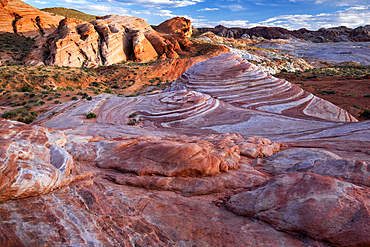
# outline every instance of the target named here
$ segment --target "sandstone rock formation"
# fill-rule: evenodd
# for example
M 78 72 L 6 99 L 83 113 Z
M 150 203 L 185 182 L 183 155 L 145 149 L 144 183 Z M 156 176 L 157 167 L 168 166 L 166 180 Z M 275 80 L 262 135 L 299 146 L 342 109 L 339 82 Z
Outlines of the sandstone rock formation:
M 60 188 L 45 194 L 28 194 L 28 198 L 10 200 L 9 195 L 0 204 L 0 240 L 9 245 L 42 246 L 52 243 L 56 245 L 133 246 L 300 246 L 369 246 L 368 212 L 369 200 L 367 165 L 370 160 L 370 121 L 357 122 L 347 113 L 323 100 L 313 98 L 286 82 L 268 75 L 233 53 L 227 53 L 195 65 L 165 92 L 137 97 L 120 97 L 110 94 L 59 104 L 43 114 L 30 126 L 3 120 L 7 125 L 0 130 L 5 150 L 9 142 L 17 143 L 25 148 L 36 147 L 44 153 L 34 151 L 34 157 L 42 157 L 42 163 L 32 163 L 30 158 L 25 162 L 34 166 L 42 164 L 56 172 L 55 160 L 66 160 L 58 157 L 68 157 L 73 163 L 72 173 L 63 175 L 71 180 Z M 33 184 L 25 183 L 26 191 L 40 191 Z M 91 175 L 91 179 L 72 182 L 78 176 Z M 90 111 L 98 116 L 92 119 L 85 118 Z M 0 186 L 6 196 L 11 190 Z M 19 157 L 32 157 L 18 151 Z M 11 180 L 7 185 L 16 184 L 18 180 Z M 18 166 L 25 163 L 17 158 Z M 0 162 L 8 161 L 2 156 Z M 57 152 L 49 151 L 55 147 Z
M 138 17 L 110 15 L 109 16 L 99 17 L 94 21 L 90 23 L 72 18 L 65 18 L 60 24 L 57 30 L 53 33 L 43 42 L 36 43 L 29 54 L 25 59 L 25 63 L 30 65 L 37 64 L 41 64 L 44 60 L 46 65 L 70 66 L 73 67 L 90 66 L 95 67 L 99 65 L 109 65 L 132 59 L 138 62 L 148 62 L 157 59 L 160 54 L 162 58 L 178 58 L 179 56 L 177 52 L 181 52 L 181 47 L 185 48 L 191 45 L 184 36 L 165 36 L 152 29 L 150 25 Z
M 168 34 L 176 35 L 180 36 L 191 37 L 192 33 L 191 22 L 190 20 L 183 17 L 176 17 L 165 21 L 155 28 L 155 30 L 161 33 Z
M 59 23 L 63 18 L 62 16 L 56 16 L 39 10 L 19 0 L 2 0 L 0 4 L 0 33 L 8 32 L 12 32 L 29 37 L 39 37 L 46 36 L 55 31 Z
M 195 65 L 180 77 L 175 83 L 171 85 L 168 91 L 176 91 L 180 89 L 189 89 L 205 93 L 236 106 L 263 111 L 292 116 L 302 116 L 325 119 L 332 121 L 358 121 L 345 111 L 328 102 L 325 102 L 321 99 L 284 80 L 275 78 L 263 72 L 252 64 L 247 62 L 234 53 L 226 53 Z M 218 67 L 222 61 L 223 67 Z
M 30 126 L 20 123 L 7 120 L 0 120 L 0 127 L 1 156 L 0 165 L 1 169 L 0 180 L 0 202 L 12 199 L 18 199 L 47 193 L 55 189 L 69 184 L 77 179 L 84 178 L 92 175 L 89 174 L 76 176 L 72 174 L 74 167 L 74 163 L 71 155 L 62 148 L 52 141 L 53 137 L 49 138 L 50 134 L 46 128 Z

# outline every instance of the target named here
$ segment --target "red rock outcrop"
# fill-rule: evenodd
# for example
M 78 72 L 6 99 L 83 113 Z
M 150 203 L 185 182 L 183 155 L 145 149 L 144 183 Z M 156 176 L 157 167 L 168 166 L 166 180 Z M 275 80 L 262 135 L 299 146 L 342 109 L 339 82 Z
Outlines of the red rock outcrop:
M 158 26 L 154 29 L 157 31 L 161 33 L 175 35 L 189 37 L 191 37 L 192 33 L 191 22 L 190 20 L 183 17 L 177 17 L 170 19 L 163 22 Z
M 318 175 L 311 173 L 302 172 L 300 173 L 290 173 L 276 176 L 257 189 L 251 191 L 243 192 L 231 197 L 227 204 L 228 208 L 237 214 L 260 219 L 274 226 L 276 229 L 292 233 L 307 235 L 315 239 L 329 242 L 337 246 L 366 246 L 370 244 L 369 227 L 367 223 L 370 218 L 369 210 L 370 202 L 369 190 L 331 177 Z
M 12 199 L 18 199 L 47 193 L 55 189 L 69 184 L 77 179 L 84 178 L 91 176 L 90 174 L 84 175 L 72 175 L 74 164 L 72 156 L 59 146 L 54 144 L 49 138 L 50 134 L 46 128 L 35 126 L 29 126 L 25 124 L 7 120 L 0 120 L 0 141 L 1 145 L 0 170 L 0 202 Z
M 49 55 L 44 64 L 52 65 L 78 67 L 85 66 L 96 66 L 101 64 L 101 58 L 99 50 L 99 35 L 95 30 L 93 25 L 84 21 L 71 18 L 67 18 L 61 21 L 57 31 L 50 35 L 46 41 L 49 51 Z M 28 64 L 35 62 L 34 57 L 28 56 Z M 37 45 L 46 46 L 43 44 L 35 44 Z
M 94 21 L 89 23 L 71 18 L 67 18 L 60 22 L 58 29 L 53 33 L 43 42 L 36 43 L 25 60 L 27 65 L 40 64 L 45 60 L 46 65 L 68 66 L 75 67 L 88 66 L 95 67 L 101 65 L 109 65 L 132 59 L 138 62 L 147 62 L 158 59 L 159 54 L 162 59 L 169 58 L 179 58 L 178 52 L 182 53 L 180 45 L 186 50 L 190 50 L 191 42 L 182 36 L 165 36 L 157 32 L 147 23 L 138 17 L 110 15 L 109 16 L 99 17 Z
M 52 15 L 48 13 L 40 11 L 40 10 L 29 5 L 19 0 L 2 0 L 0 4 L 0 33 L 8 32 L 12 32 L 29 37 L 40 37 L 48 35 L 56 30 L 60 21 L 65 17 Z

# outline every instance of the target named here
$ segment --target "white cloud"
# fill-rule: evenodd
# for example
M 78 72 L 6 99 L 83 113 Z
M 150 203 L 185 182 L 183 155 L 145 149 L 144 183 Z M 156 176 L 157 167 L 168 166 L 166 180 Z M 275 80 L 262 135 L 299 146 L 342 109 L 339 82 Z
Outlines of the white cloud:
M 289 0 L 289 2 L 293 2 L 293 3 L 297 2 L 312 3 L 319 4 L 323 4 L 333 6 L 352 6 L 365 4 L 369 4 L 369 1 L 367 0 Z
M 235 12 L 238 11 L 246 10 L 246 8 L 241 5 L 237 4 L 233 4 L 229 5 L 224 5 L 219 7 L 230 9 L 228 10 L 235 11 Z
M 159 15 L 157 16 L 172 18 L 177 16 L 175 15 L 173 15 L 171 10 L 157 10 L 152 13 L 154 15 Z
M 184 7 L 197 4 L 197 3 L 202 2 L 204 1 L 202 0 L 116 0 L 116 2 L 133 4 L 146 7 L 163 7 L 163 6 L 175 8 L 180 7 Z
M 205 8 L 197 10 L 198 12 L 201 11 L 215 11 L 220 9 L 218 8 Z
M 283 15 L 268 19 L 267 20 L 251 24 L 254 26 L 279 26 L 284 27 L 290 29 L 298 29 L 304 27 L 312 30 L 316 30 L 322 27 L 326 28 L 339 26 L 356 27 L 361 25 L 365 25 L 369 24 L 370 16 L 370 7 L 366 6 L 357 6 L 348 8 L 342 11 L 338 11 L 333 13 L 323 13 L 316 15 Z
M 49 2 L 44 1 L 40 1 L 36 0 L 38 1 L 34 1 L 35 3 L 42 4 L 48 4 Z
M 213 22 L 205 21 L 193 26 L 200 27 L 212 27 L 216 26 L 220 24 L 229 27 L 237 27 L 250 28 L 258 26 L 281 27 L 286 28 L 292 30 L 296 30 L 302 28 L 306 28 L 310 30 L 317 30 L 323 27 L 326 28 L 341 26 L 345 26 L 353 28 L 363 25 L 368 25 L 370 21 L 370 7 L 366 6 L 358 6 L 354 7 L 351 7 L 344 10 L 331 13 L 323 13 L 315 15 L 282 15 L 267 19 L 266 20 L 254 23 L 250 23 L 245 20 L 241 20 L 225 21 L 225 20 Z

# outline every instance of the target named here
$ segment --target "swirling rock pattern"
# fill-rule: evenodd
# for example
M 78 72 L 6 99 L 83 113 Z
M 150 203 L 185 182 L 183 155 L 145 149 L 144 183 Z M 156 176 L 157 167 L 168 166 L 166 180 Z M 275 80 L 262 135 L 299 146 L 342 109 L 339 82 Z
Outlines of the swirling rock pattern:
M 175 82 L 167 91 L 176 91 L 180 89 L 189 89 L 208 94 L 230 104 L 241 107 L 290 116 L 305 117 L 310 117 L 333 121 L 344 121 L 354 122 L 358 120 L 342 109 L 309 93 L 294 85 L 284 80 L 276 78 L 262 71 L 252 64 L 243 59 L 240 55 L 233 53 L 226 53 L 194 65 Z
M 62 148 L 52 143 L 48 137 L 50 134 L 46 128 L 35 126 L 35 127 L 20 123 L 6 120 L 0 120 L 0 141 L 1 145 L 0 150 L 1 155 L 0 160 L 0 201 L 5 201 L 11 199 L 18 199 L 47 193 L 55 189 L 69 184 L 77 179 L 88 177 L 90 174 L 77 176 L 72 174 L 74 167 L 73 157 Z

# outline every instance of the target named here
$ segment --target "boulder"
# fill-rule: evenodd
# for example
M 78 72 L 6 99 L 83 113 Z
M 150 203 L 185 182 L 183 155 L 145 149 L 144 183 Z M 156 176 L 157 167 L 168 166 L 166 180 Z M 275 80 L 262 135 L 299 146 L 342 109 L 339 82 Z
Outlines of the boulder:
M 276 176 L 269 180 L 263 185 L 253 190 L 240 193 L 231 197 L 226 205 L 228 209 L 239 215 L 250 217 L 257 218 L 270 224 L 278 230 L 288 232 L 292 234 L 298 234 L 307 235 L 318 240 L 328 242 L 336 246 L 368 246 L 370 243 L 370 237 L 368 233 L 370 228 L 367 222 L 370 220 L 370 214 L 368 209 L 370 206 L 370 199 L 369 190 L 331 177 L 319 175 L 311 173 L 301 172 L 303 173 L 289 173 Z
M 192 33 L 191 22 L 189 19 L 182 17 L 176 17 L 171 19 L 170 19 L 163 22 L 158 26 L 155 29 L 156 31 L 161 33 L 175 35 L 179 35 L 187 37 L 191 37 Z

